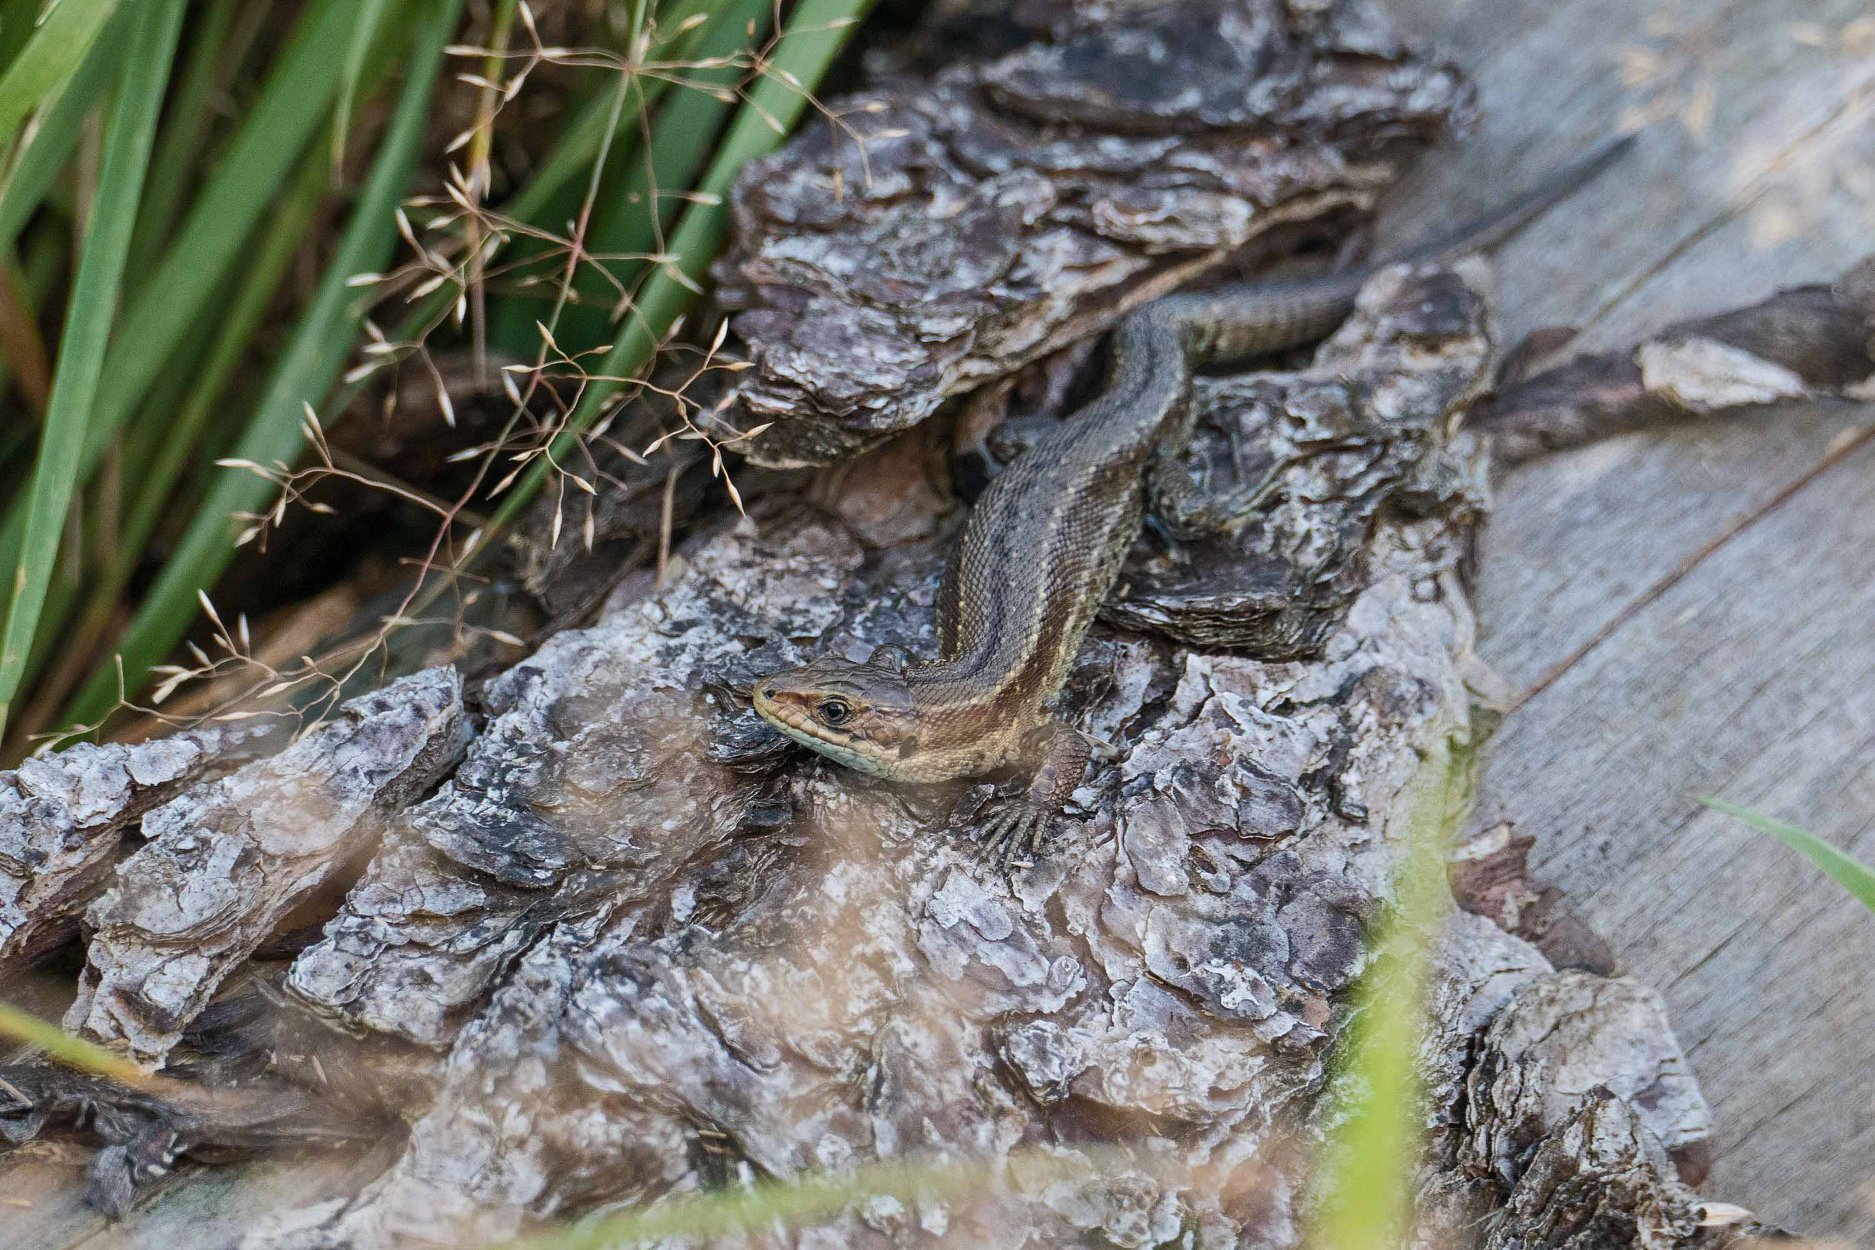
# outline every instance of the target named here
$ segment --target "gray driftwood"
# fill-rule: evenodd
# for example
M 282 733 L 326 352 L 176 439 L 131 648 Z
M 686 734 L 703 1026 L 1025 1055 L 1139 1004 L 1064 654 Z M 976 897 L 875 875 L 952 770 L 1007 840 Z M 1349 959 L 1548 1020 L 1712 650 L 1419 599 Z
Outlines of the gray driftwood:
M 1826 399 L 1789 401 L 1726 420 L 1685 422 L 1527 463 L 1503 481 L 1479 556 L 1480 650 L 1514 692 L 1481 778 L 1480 822 L 1511 821 L 1538 840 L 1531 863 L 1570 895 L 1630 970 L 1661 989 L 1716 1116 L 1715 1184 L 1783 1224 L 1854 1247 L 1875 1245 L 1875 1121 L 1858 1075 L 1875 1071 L 1875 926 L 1861 907 L 1780 843 L 1697 802 L 1712 793 L 1814 830 L 1868 862 L 1875 861 L 1875 491 L 1875 405 Z M 1403 244 L 1479 207 L 1629 120 L 1653 118 L 1626 161 L 1498 250 L 1496 270 L 1507 344 L 1544 325 L 1576 326 L 1584 352 L 1623 351 L 1672 324 L 1751 304 L 1800 283 L 1830 284 L 1872 247 L 1870 175 L 1875 169 L 1875 22 L 1866 0 L 1465 0 L 1388 0 L 1400 21 L 1465 68 L 1479 87 L 1480 124 L 1464 142 L 1421 161 L 1382 219 L 1383 239 Z
M 1082 724 L 1121 748 L 1041 862 L 1010 879 L 947 826 L 957 795 L 901 795 L 808 758 L 780 756 L 726 689 L 807 653 L 893 643 L 928 650 L 945 500 L 927 487 L 915 435 L 855 469 L 833 515 L 775 501 L 760 520 L 697 539 L 672 585 L 650 596 L 628 590 L 596 626 L 561 636 L 491 689 L 492 718 L 445 791 L 407 810 L 324 942 L 302 955 L 290 980 L 304 995 L 372 898 L 407 896 L 452 938 L 393 953 L 351 948 L 390 988 L 373 998 L 320 997 L 355 1028 L 409 1029 L 472 1013 L 441 1065 L 438 1092 L 394 1165 L 360 1194 L 255 1229 L 248 1246 L 371 1246 L 473 1243 L 593 1205 L 884 1159 L 1015 1158 L 981 1199 L 862 1204 L 822 1230 L 838 1245 L 959 1237 L 974 1245 L 1063 1244 L 1093 1234 L 1117 1244 L 1299 1245 L 1329 1068 L 1369 926 L 1383 914 L 1426 763 L 1473 735 L 1472 617 L 1459 572 L 1479 502 L 1483 446 L 1450 421 L 1488 376 L 1492 358 L 1476 271 L 1389 271 L 1308 370 L 1200 384 L 1206 431 L 1186 460 L 1199 473 L 1233 434 L 1340 441 L 1276 471 L 1279 499 L 1358 517 L 1370 494 L 1439 482 L 1365 528 L 1359 587 L 1306 658 L 1255 660 L 1112 634 L 1092 644 L 1072 687 Z M 1426 1110 L 1438 1143 L 1425 1178 L 1428 1241 L 1475 1234 L 1506 1248 L 1581 1211 L 1643 1246 L 1721 1245 L 1670 1160 L 1710 1128 L 1655 998 L 1633 983 L 1553 970 L 1539 950 L 1481 917 L 1459 914 L 1442 942 Z M 519 957 L 479 1012 L 456 965 L 477 944 Z M 1281 508 L 1239 516 L 1237 560 L 1256 568 Z M 1085 1152 L 1086 1176 L 1047 1171 L 1025 1187 L 1020 1159 L 1038 1148 L 1057 1165 Z M 398 853 L 431 862 L 429 885 L 410 889 Z M 456 996 L 423 1001 L 425 963 Z M 1411 424 L 1417 439 L 1373 427 L 1377 412 Z
M 1508 466 L 1554 451 L 1633 431 L 1659 428 L 1678 418 L 1697 417 L 1833 394 L 1863 394 L 1875 375 L 1875 259 L 1869 257 L 1833 282 L 1786 289 L 1759 304 L 1670 326 L 1621 351 L 1584 355 L 1531 376 L 1509 379 L 1473 424 L 1493 438 L 1499 464 Z
M 1392 271 L 1370 289 L 1362 310 L 1303 373 L 1203 383 L 1199 396 L 1210 437 L 1264 435 L 1273 410 L 1298 441 L 1333 430 L 1368 439 L 1279 470 L 1279 495 L 1355 515 L 1368 494 L 1425 479 L 1446 484 L 1420 512 L 1394 508 L 1365 534 L 1361 586 L 1307 659 L 1254 660 L 1112 634 L 1091 645 L 1072 686 L 1081 723 L 1123 752 L 1081 792 L 1081 810 L 1037 864 L 1010 879 L 947 825 L 977 794 L 903 795 L 797 754 L 777 765 L 760 735 L 736 758 L 707 753 L 748 733 L 747 712 L 713 689 L 807 654 L 895 643 L 926 651 L 943 547 L 917 444 L 902 441 L 849 474 L 835 515 L 788 506 L 693 543 L 673 584 L 556 640 L 496 686 L 492 720 L 448 791 L 414 810 L 353 898 L 422 898 L 456 880 L 454 930 L 414 926 L 424 945 L 392 954 L 352 947 L 389 988 L 366 998 L 323 997 L 355 1026 L 411 1029 L 379 1018 L 407 996 L 422 1027 L 461 1011 L 471 941 L 524 953 L 443 1061 L 440 1089 L 398 1162 L 360 1195 L 249 1235 L 249 1247 L 470 1244 L 602 1202 L 640 1202 L 737 1178 L 794 1175 L 881 1159 L 1015 1159 L 982 1199 L 863 1204 L 815 1233 L 830 1244 L 1067 1244 L 1091 1234 L 1121 1245 L 1299 1245 L 1328 1069 L 1369 926 L 1384 912 L 1423 759 L 1472 734 L 1471 614 L 1460 579 L 1483 450 L 1446 421 L 1489 375 L 1483 301 L 1458 274 Z M 1427 1210 L 1510 1247 L 1563 1204 L 1655 1247 L 1719 1244 L 1668 1159 L 1710 1128 L 1656 998 L 1634 983 L 1554 970 L 1535 948 L 1479 917 L 1459 916 L 1443 949 L 1429 1116 L 1444 1127 Z M 1394 413 L 1420 431 L 1414 457 L 1378 456 L 1370 412 Z M 1021 1157 L 1037 1149 L 1057 1163 L 1087 1151 L 1087 1178 L 1022 1183 Z M 349 908 L 293 975 L 338 959 L 345 934 L 370 927 Z M 1248 568 L 1265 558 L 1249 516 L 1237 557 Z M 893 541 L 870 550 L 846 514 Z

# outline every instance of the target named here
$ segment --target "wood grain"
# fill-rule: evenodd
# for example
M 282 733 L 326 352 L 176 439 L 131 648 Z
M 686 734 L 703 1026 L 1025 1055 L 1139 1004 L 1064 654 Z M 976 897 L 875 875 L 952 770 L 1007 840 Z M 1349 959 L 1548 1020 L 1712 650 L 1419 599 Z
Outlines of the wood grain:
M 86 1155 L 75 1151 L 68 1157 L 37 1155 L 0 1160 L 0 1245 L 30 1250 L 69 1250 L 105 1226 L 105 1217 L 85 1206 L 82 1201 Z
M 1639 975 L 1661 987 L 1721 1126 L 1713 1193 L 1815 1234 L 1875 1239 L 1875 958 L 1875 923 L 1807 864 L 1773 841 L 1698 806 L 1695 795 L 1714 792 L 1810 827 L 1869 858 L 1875 853 L 1875 407 L 1821 402 L 1623 439 L 1531 465 L 1506 480 L 1485 544 L 1479 604 L 1485 655 L 1508 680 L 1518 703 L 1491 749 L 1478 820 L 1512 819 L 1540 837 L 1535 866 L 1560 883 Z M 1830 278 L 1875 245 L 1875 23 L 1862 3 L 1745 0 L 1708 4 L 1582 0 L 1555 6 L 1518 0 L 1400 0 L 1394 7 L 1478 78 L 1485 115 L 1478 135 L 1427 165 L 1384 225 L 1382 239 L 1407 239 L 1504 195 L 1643 110 L 1660 112 L 1628 162 L 1500 250 L 1498 270 L 1507 340 L 1547 323 L 1579 326 L 1582 347 L 1611 348 L 1676 319 L 1750 303 L 1785 285 Z

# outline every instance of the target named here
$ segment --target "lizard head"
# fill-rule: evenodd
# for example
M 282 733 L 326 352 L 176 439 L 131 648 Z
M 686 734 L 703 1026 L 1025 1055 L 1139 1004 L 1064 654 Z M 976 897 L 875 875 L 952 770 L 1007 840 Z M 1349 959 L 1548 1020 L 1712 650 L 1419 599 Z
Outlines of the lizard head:
M 898 764 L 916 748 L 916 720 L 912 694 L 904 672 L 882 664 L 823 658 L 800 668 L 765 677 L 754 685 L 753 702 L 756 712 L 790 738 L 851 768 L 889 777 L 899 772 Z

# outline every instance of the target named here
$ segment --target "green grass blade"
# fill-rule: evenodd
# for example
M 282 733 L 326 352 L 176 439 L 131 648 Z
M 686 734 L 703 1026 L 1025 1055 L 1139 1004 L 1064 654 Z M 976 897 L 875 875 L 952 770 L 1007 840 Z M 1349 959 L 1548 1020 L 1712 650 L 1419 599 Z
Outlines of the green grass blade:
M 0 733 L 24 676 L 25 664 L 46 596 L 76 482 L 92 404 L 96 394 L 171 61 L 180 30 L 185 0 L 142 0 L 131 34 L 138 55 L 131 57 L 108 128 L 98 185 L 97 204 L 86 235 L 61 342 L 52 393 L 28 497 L 25 532 L 4 631 L 0 636 Z
M 205 314 L 217 289 L 244 258 L 242 245 L 257 223 L 271 210 L 297 166 L 297 158 L 328 113 L 360 0 L 316 0 L 299 22 L 296 37 L 272 73 L 210 181 L 193 206 L 162 263 L 126 311 L 123 333 L 113 352 L 113 371 L 99 397 L 99 411 L 88 452 L 87 468 L 166 363 L 186 331 L 186 323 Z
M 1398 902 L 1377 938 L 1376 957 L 1355 988 L 1355 1013 L 1336 1059 L 1331 1133 L 1321 1159 L 1319 1193 L 1307 1243 L 1314 1250 L 1394 1250 L 1405 1243 L 1412 1216 L 1412 1184 L 1423 1146 L 1422 1089 L 1417 1068 L 1433 945 L 1452 902 L 1446 882 L 1447 855 L 1468 801 L 1472 755 L 1469 745 L 1453 739 L 1424 759 L 1404 799 L 1403 861 L 1396 885 Z
M 504 212 L 521 220 L 537 224 L 552 210 L 580 173 L 594 158 L 604 140 L 611 111 L 611 93 L 601 90 L 582 104 L 562 131 L 556 144 L 539 166 L 527 184 L 501 206 Z
M 585 248 L 598 256 L 646 255 L 654 251 L 677 214 L 679 202 L 672 193 L 692 185 L 712 149 L 708 140 L 718 134 L 735 105 L 708 88 L 732 86 L 744 71 L 736 66 L 697 69 L 686 74 L 686 83 L 658 115 L 649 147 L 607 191 L 595 216 Z M 764 37 L 773 8 L 769 0 L 725 0 L 693 47 L 698 61 L 726 58 Z M 556 338 L 576 351 L 608 341 L 617 289 L 587 267 L 578 274 L 583 302 L 568 309 L 554 330 Z M 645 261 L 600 261 L 626 291 L 632 289 L 644 275 Z M 526 326 L 529 355 L 538 345 L 531 315 Z
M 547 229 L 557 228 L 577 206 L 577 180 L 595 161 L 613 135 L 614 90 L 599 90 L 579 104 L 542 161 L 522 186 L 498 206 L 504 216 Z M 412 342 L 422 339 L 428 330 L 443 322 L 460 295 L 457 286 L 446 283 L 416 301 L 388 335 L 392 342 Z M 343 410 L 372 383 L 367 376 L 342 386 L 332 401 L 333 410 Z M 696 4 L 706 4 L 709 0 L 691 0 Z
M 132 240 L 131 274 L 152 272 L 159 252 L 173 225 L 192 175 L 199 167 L 197 157 L 207 125 L 220 62 L 234 15 L 234 0 L 210 0 L 187 30 L 186 52 L 159 136 L 142 208 Z
M 574 208 L 564 198 L 607 142 L 615 92 L 602 85 L 574 110 L 572 120 L 562 128 L 554 144 L 523 187 L 501 206 L 505 215 L 534 225 L 557 229 Z M 687 59 L 700 31 L 694 28 L 687 32 L 682 30 L 684 19 L 707 10 L 719 0 L 678 0 L 667 14 L 660 15 L 660 32 L 653 40 L 650 59 Z M 646 100 L 652 104 L 672 85 L 665 76 L 643 85 Z M 611 134 L 611 141 L 622 145 L 628 136 Z
M 117 0 L 61 0 L 46 13 L 24 48 L 0 78 L 0 152 L 10 146 L 28 115 L 59 93 L 84 59 L 115 8 Z
M 87 479 L 121 424 L 142 400 L 193 324 L 208 314 L 213 297 L 244 258 L 243 244 L 257 223 L 273 207 L 308 141 L 329 111 L 359 0 L 314 0 L 301 15 L 292 38 L 228 150 L 188 214 L 164 261 L 129 301 L 111 351 L 111 369 L 100 384 L 79 462 L 79 479 Z M 0 569 L 16 562 L 24 529 L 23 509 L 16 502 L 0 531 Z
M 1807 857 L 1867 908 L 1875 913 L 1875 870 L 1802 828 L 1776 820 L 1753 809 L 1711 796 L 1701 796 L 1699 801 L 1708 807 L 1741 820 L 1759 830 L 1771 834 Z
M 346 57 L 340 81 L 332 137 L 332 162 L 335 168 L 343 164 L 344 149 L 350 128 L 354 105 L 363 77 L 368 54 L 385 14 L 386 0 L 363 0 L 363 8 L 358 19 Z
M 305 236 L 325 182 L 326 163 L 321 157 L 309 156 L 299 183 L 266 229 L 239 286 L 217 326 L 213 340 L 176 416 L 164 426 L 162 441 L 133 486 L 118 547 L 105 570 L 87 588 L 88 597 L 75 629 L 63 637 L 82 655 L 93 654 L 102 643 L 125 590 L 212 415 L 216 412 Z M 71 725 L 78 719 L 76 707 L 68 709 L 60 723 Z
M 601 255 L 648 251 L 675 213 L 675 202 L 653 202 L 651 187 L 667 192 L 689 188 L 733 105 L 707 89 L 733 86 L 745 71 L 732 64 L 679 71 L 684 85 L 675 86 L 671 70 L 622 82 L 595 102 L 607 113 L 622 89 L 632 106 L 619 109 L 618 123 L 608 136 L 603 125 L 581 167 L 604 150 L 624 172 L 611 176 L 601 167 L 591 171 L 604 188 L 598 192 L 584 250 Z M 516 291 L 491 302 L 491 339 L 515 356 L 529 356 L 539 349 L 538 323 L 579 350 L 604 342 L 617 289 L 590 270 L 592 265 L 605 264 L 628 290 L 641 274 L 642 264 L 591 260 L 574 274 L 573 290 L 596 307 L 565 306 L 565 292 Z M 732 57 L 765 39 L 775 9 L 770 0 L 722 0 L 713 13 L 707 0 L 681 0 L 660 22 L 649 60 L 680 64 Z M 551 206 L 517 203 L 511 214 L 556 231 L 577 214 L 580 205 L 567 176 Z M 673 88 L 678 92 L 651 128 L 652 151 L 639 153 L 639 117 L 652 112 Z M 542 254 L 545 246 L 531 239 L 511 243 L 509 259 Z M 684 30 L 685 20 L 707 12 L 707 20 Z
M 0 0 L 0 74 L 11 65 L 33 33 L 41 5 L 41 0 Z
M 527 1234 L 492 1246 L 488 1250 L 613 1250 L 657 1244 L 713 1244 L 725 1240 L 745 1241 L 752 1233 L 785 1245 L 793 1241 L 774 1237 L 776 1229 L 798 1229 L 831 1217 L 871 1197 L 890 1196 L 907 1208 L 947 1203 L 968 1203 L 998 1196 L 1017 1186 L 1031 1194 L 1052 1183 L 1085 1183 L 1105 1173 L 1136 1172 L 1143 1166 L 1138 1158 L 1082 1143 L 1079 1159 L 1028 1148 L 1012 1152 L 1007 1160 L 983 1158 L 905 1158 L 863 1164 L 843 1173 L 806 1174 L 786 1180 L 672 1195 L 646 1207 L 599 1216 L 570 1227 Z
M 0 1035 L 35 1047 L 65 1066 L 135 1085 L 143 1085 L 149 1078 L 132 1060 L 89 1041 L 68 1034 L 56 1025 L 4 1002 L 0 1002 Z
M 382 270 L 391 256 L 396 237 L 395 216 L 417 158 L 444 49 L 458 17 L 462 0 L 433 0 L 409 61 L 402 93 L 363 190 L 312 303 L 300 321 L 233 455 L 265 464 L 296 459 L 301 448 L 303 406 L 321 400 L 349 356 L 369 295 L 348 285 L 357 273 Z M 149 667 L 175 646 L 197 614 L 197 592 L 210 589 L 233 555 L 238 523 L 233 514 L 262 508 L 271 498 L 272 484 L 242 472 L 219 475 L 122 640 L 119 651 L 132 688 L 140 688 Z M 116 673 L 107 669 L 95 673 L 75 704 L 75 720 L 99 719 L 117 702 Z
M 729 128 L 696 191 L 703 197 L 689 205 L 667 247 L 673 259 L 647 276 L 622 333 L 596 372 L 611 378 L 631 377 L 647 366 L 664 336 L 695 300 L 697 288 L 724 242 L 728 225 L 727 191 L 745 162 L 772 150 L 807 107 L 806 91 L 814 90 L 872 0 L 801 0 L 769 61 L 769 72 L 753 88 Z M 537 493 L 552 463 L 562 462 L 579 433 L 593 424 L 622 383 L 596 380 L 589 384 L 548 456 L 536 460 L 510 490 L 494 518 L 499 525 L 511 522 Z
M 33 213 L 39 208 L 59 172 L 69 162 L 83 121 L 120 76 L 132 14 L 121 11 L 112 18 L 103 38 L 97 40 L 57 97 L 42 113 L 33 135 L 0 188 L 0 248 L 11 248 Z

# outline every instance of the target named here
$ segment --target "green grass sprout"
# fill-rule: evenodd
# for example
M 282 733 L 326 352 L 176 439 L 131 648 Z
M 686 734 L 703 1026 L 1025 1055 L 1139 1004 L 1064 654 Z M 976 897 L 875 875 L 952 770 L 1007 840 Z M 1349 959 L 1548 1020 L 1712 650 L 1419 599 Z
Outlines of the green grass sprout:
M 234 457 L 262 464 L 294 459 L 300 451 L 304 408 L 322 398 L 340 372 L 362 321 L 364 296 L 351 284 L 356 274 L 382 269 L 397 238 L 397 209 L 408 185 L 428 115 L 428 102 L 463 0 L 433 0 L 409 61 L 402 95 L 364 188 L 312 304 L 304 314 L 234 452 Z M 250 475 L 231 472 L 218 477 L 118 647 L 127 671 L 144 673 L 175 645 L 196 616 L 197 605 L 235 553 L 239 514 L 263 507 L 272 492 L 271 484 Z M 76 701 L 72 715 L 79 721 L 101 717 L 117 699 L 117 673 L 106 668 L 95 673 Z
M 1808 831 L 1797 826 L 1780 821 L 1750 808 L 1711 796 L 1699 796 L 1699 801 L 1712 809 L 1736 818 L 1761 831 L 1773 835 L 1808 858 L 1868 909 L 1875 913 L 1875 869 L 1859 861 Z
M 0 1002 L 0 1034 L 36 1048 L 65 1066 L 137 1087 L 146 1087 L 153 1079 L 133 1061 L 93 1042 L 68 1034 L 58 1026 L 4 1002 Z

